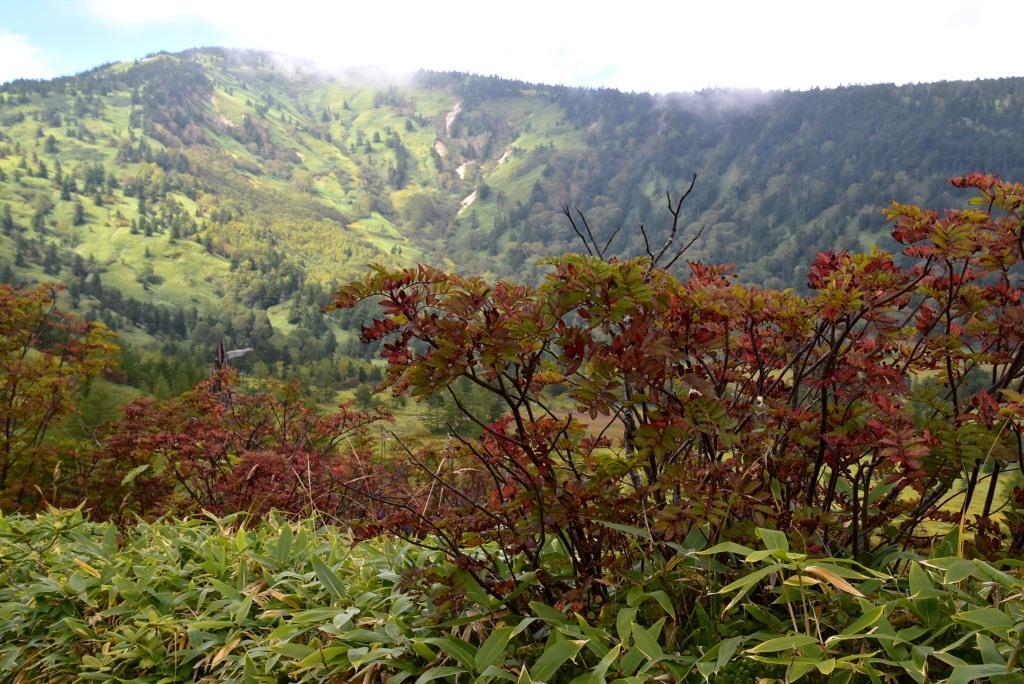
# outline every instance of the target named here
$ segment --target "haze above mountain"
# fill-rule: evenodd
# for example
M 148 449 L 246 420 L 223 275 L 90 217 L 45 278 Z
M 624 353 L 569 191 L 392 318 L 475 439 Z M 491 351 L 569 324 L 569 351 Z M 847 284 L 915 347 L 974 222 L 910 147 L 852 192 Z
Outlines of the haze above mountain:
M 658 92 L 690 91 L 711 87 L 791 89 L 883 82 L 903 83 L 1016 75 L 1018 60 L 1012 28 L 1024 21 L 1024 6 L 1010 0 L 992 0 L 983 6 L 955 0 L 863 0 L 857 3 L 825 3 L 802 0 L 774 4 L 741 0 L 668 4 L 651 0 L 637 0 L 624 8 L 569 0 L 557 3 L 523 0 L 512 6 L 448 0 L 441 8 L 391 0 L 360 4 L 299 0 L 276 2 L 177 0 L 39 0 L 0 7 L 0 82 L 16 77 L 68 75 L 107 61 L 128 60 L 159 49 L 173 51 L 200 45 L 263 49 L 310 59 L 327 72 L 365 63 L 409 74 L 419 69 L 472 72 L 540 82 Z M 966 57 L 961 48 L 987 36 L 983 59 Z

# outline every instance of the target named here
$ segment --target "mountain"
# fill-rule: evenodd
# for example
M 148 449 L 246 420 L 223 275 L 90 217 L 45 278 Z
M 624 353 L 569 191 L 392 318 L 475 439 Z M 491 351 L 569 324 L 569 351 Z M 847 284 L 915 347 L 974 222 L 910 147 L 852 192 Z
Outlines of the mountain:
M 936 206 L 960 204 L 945 185 L 948 176 L 974 171 L 1024 178 L 1024 78 L 898 86 L 881 85 L 798 92 L 746 93 L 718 91 L 662 96 L 540 85 L 454 73 L 422 73 L 404 83 L 360 74 L 329 75 L 259 52 L 201 49 L 102 66 L 73 77 L 7 83 L 0 94 L 0 281 L 65 280 L 72 306 L 121 330 L 127 345 L 208 350 L 221 338 L 258 349 L 253 364 L 319 363 L 361 353 L 351 334 L 353 318 L 325 319 L 318 311 L 333 287 L 374 261 L 427 261 L 468 272 L 537 279 L 536 257 L 581 248 L 561 208 L 578 206 L 601 241 L 623 226 L 612 250 L 625 255 L 643 253 L 638 223 L 656 229 L 666 223 L 664 192 L 679 196 L 695 172 L 700 176 L 681 214 L 683 240 L 706 228 L 691 252 L 693 258 L 736 263 L 741 279 L 773 286 L 803 286 L 807 265 L 818 249 L 869 247 L 887 236 L 880 210 L 890 198 Z

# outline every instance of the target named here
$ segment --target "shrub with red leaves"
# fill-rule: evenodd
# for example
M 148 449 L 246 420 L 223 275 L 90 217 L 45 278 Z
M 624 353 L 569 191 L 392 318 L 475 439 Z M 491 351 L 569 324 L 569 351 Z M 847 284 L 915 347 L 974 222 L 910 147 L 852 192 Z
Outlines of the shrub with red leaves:
M 990 549 L 999 533 L 1009 538 L 1002 552 L 1021 553 L 1024 535 L 1012 509 L 993 523 L 999 474 L 1023 466 L 1020 387 L 1024 379 L 1024 309 L 1020 306 L 1024 239 L 1024 186 L 973 173 L 952 183 L 978 192 L 970 209 L 940 213 L 894 202 L 888 212 L 904 254 L 823 252 L 810 268 L 810 295 L 737 285 L 726 268 L 691 262 L 689 277 L 677 278 L 667 268 L 683 254 L 675 219 L 661 250 L 647 242 L 647 258 L 609 259 L 586 225 L 576 228 L 588 252 L 548 260 L 553 269 L 539 287 L 463 277 L 425 266 L 397 270 L 381 267 L 337 292 L 334 307 L 351 307 L 368 298 L 380 301 L 384 315 L 361 331 L 365 341 L 383 340 L 392 389 L 420 397 L 446 392 L 458 403 L 453 383 L 462 377 L 502 401 L 506 416 L 490 426 L 459 404 L 484 431 L 479 439 L 458 436 L 442 453 L 410 455 L 411 463 L 438 492 L 422 509 L 398 506 L 373 528 L 410 536 L 431 533 L 486 586 L 498 587 L 503 554 L 538 556 L 556 538 L 576 591 L 591 598 L 604 592 L 603 575 L 616 563 L 629 563 L 625 530 L 656 545 L 697 533 L 709 541 L 751 539 L 756 526 L 777 526 L 809 550 L 858 556 L 930 542 L 924 521 L 949 519 L 944 503 L 955 487 L 965 489 L 962 516 L 978 491 L 987 490 L 982 523 L 967 522 Z M 571 406 L 555 409 L 550 399 L 558 393 L 571 398 Z M 968 381 L 982 370 L 987 378 L 980 388 Z M 540 579 L 552 597 L 557 578 Z M 682 204 L 669 204 L 676 220 Z
M 225 371 L 178 398 L 166 401 L 141 399 L 126 406 L 122 420 L 112 427 L 96 451 L 81 460 L 78 476 L 65 492 L 66 504 L 84 499 L 95 515 L 120 518 L 128 512 L 142 515 L 207 511 L 219 514 L 240 511 L 259 517 L 273 508 L 297 515 L 366 516 L 373 507 L 372 501 L 361 495 L 356 498 L 347 483 L 377 468 L 368 443 L 366 427 L 387 415 L 355 410 L 346 405 L 326 414 L 302 399 L 296 382 L 267 392 L 243 393 L 236 388 L 234 372 Z

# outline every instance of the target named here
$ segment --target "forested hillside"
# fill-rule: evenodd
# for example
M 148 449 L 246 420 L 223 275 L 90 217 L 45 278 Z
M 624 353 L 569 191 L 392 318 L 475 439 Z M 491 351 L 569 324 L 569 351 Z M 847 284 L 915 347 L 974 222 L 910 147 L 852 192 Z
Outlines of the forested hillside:
M 638 225 L 663 223 L 665 190 L 679 195 L 695 172 L 700 176 L 682 215 L 683 240 L 706 228 L 689 255 L 708 261 L 738 263 L 742 280 L 777 287 L 805 285 L 806 265 L 819 249 L 868 248 L 888 232 L 880 210 L 892 198 L 938 206 L 950 205 L 944 180 L 967 169 L 1024 177 L 1024 78 L 897 87 L 889 85 L 768 94 L 719 92 L 663 96 L 544 86 L 458 74 L 422 73 L 410 82 L 376 83 L 364 76 L 328 76 L 282 64 L 269 54 L 205 49 L 103 66 L 77 76 L 46 81 L 16 81 L 0 87 L 0 281 L 64 280 L 72 307 L 119 330 L 124 342 L 172 351 L 208 350 L 221 339 L 257 350 L 246 362 L 280 367 L 303 363 L 324 382 L 339 375 L 337 358 L 366 354 L 347 331 L 358 311 L 328 321 L 319 312 L 338 282 L 361 273 L 368 262 L 429 262 L 467 272 L 538 279 L 537 257 L 576 249 L 577 238 L 561 212 L 564 204 L 581 208 L 600 242 L 622 225 L 616 247 L 627 256 L 644 252 Z

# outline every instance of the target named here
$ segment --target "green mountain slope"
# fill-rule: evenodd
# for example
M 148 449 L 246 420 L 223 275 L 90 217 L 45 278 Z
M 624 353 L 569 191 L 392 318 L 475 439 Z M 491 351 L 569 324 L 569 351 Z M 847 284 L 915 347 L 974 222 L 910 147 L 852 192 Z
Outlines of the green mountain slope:
M 359 77 L 330 77 L 282 64 L 266 53 L 203 49 L 104 66 L 74 77 L 7 83 L 0 90 L 0 278 L 7 280 L 63 279 L 74 306 L 123 330 L 129 341 L 207 345 L 222 336 L 259 349 L 267 365 L 353 353 L 350 319 L 325 321 L 317 311 L 334 284 L 358 273 L 372 260 L 428 261 L 467 271 L 536 278 L 535 257 L 577 248 L 575 236 L 560 213 L 563 205 L 580 206 L 600 240 L 622 225 L 616 248 L 626 255 L 643 251 L 636 223 L 658 226 L 665 218 L 663 192 L 681 190 L 695 171 L 701 176 L 682 216 L 688 235 L 706 226 L 693 258 L 737 263 L 741 278 L 774 286 L 801 286 L 808 261 L 819 248 L 864 248 L 886 236 L 879 209 L 891 198 L 930 204 L 953 203 L 944 182 L 948 176 L 974 170 L 1024 178 L 1024 79 L 845 88 L 811 92 L 755 94 L 716 92 L 660 97 L 537 85 L 458 74 L 420 74 L 412 82 L 380 85 Z

